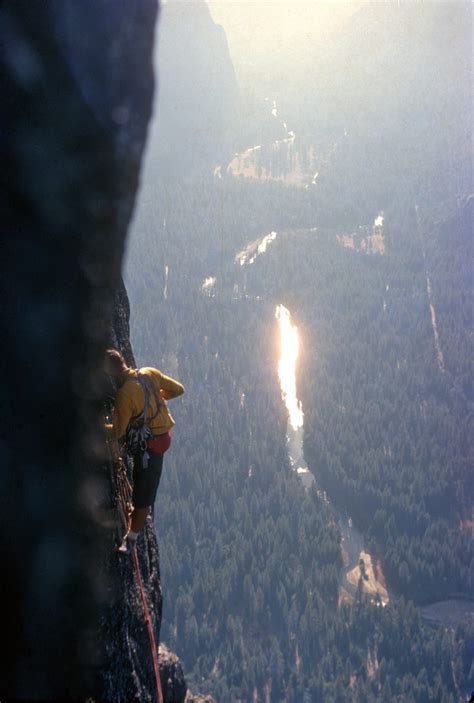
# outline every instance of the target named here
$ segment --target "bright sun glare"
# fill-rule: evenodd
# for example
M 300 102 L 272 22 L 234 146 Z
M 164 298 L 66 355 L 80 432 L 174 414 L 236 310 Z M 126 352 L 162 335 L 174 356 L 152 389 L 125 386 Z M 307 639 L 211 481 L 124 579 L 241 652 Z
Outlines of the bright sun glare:
M 296 364 L 299 352 L 299 339 L 297 326 L 291 324 L 291 318 L 289 310 L 281 304 L 276 309 L 275 316 L 279 323 L 280 337 L 280 358 L 278 366 L 278 370 L 283 399 L 288 410 L 290 423 L 294 431 L 303 426 L 304 421 L 301 402 L 297 399 L 296 390 Z

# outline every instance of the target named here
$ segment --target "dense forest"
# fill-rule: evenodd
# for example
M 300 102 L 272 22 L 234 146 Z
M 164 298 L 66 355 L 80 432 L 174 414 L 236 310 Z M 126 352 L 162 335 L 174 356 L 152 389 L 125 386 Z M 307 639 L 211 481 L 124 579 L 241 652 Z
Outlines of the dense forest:
M 469 571 L 470 533 L 458 527 L 469 516 L 468 447 L 466 363 L 461 351 L 466 328 L 456 326 L 455 359 L 444 349 L 445 369 L 439 369 L 430 317 L 424 258 L 415 208 L 385 213 L 384 254 L 359 252 L 357 240 L 371 232 L 370 222 L 361 229 L 313 228 L 319 207 L 309 191 L 275 183 L 228 179 L 161 185 L 147 194 L 146 221 L 139 227 L 129 261 L 134 342 L 141 363 L 152 363 L 180 377 L 188 393 L 173 409 L 177 424 L 156 508 L 165 593 L 164 639 L 179 650 L 193 679 L 221 700 L 251 700 L 254 694 L 275 701 L 400 700 L 454 700 L 473 683 L 469 651 L 474 635 L 468 627 L 435 631 L 423 623 L 414 605 L 471 593 L 473 570 Z M 303 349 L 298 383 L 305 413 L 305 453 L 321 484 L 365 534 L 368 547 L 381 557 L 392 598 L 384 609 L 359 590 L 352 602 L 339 605 L 340 533 L 331 511 L 315 490 L 306 491 L 290 467 L 286 445 L 286 415 L 277 378 L 278 351 L 275 305 L 287 304 L 300 328 Z M 437 302 L 445 284 L 454 296 L 451 277 L 466 284 L 459 294 L 468 302 L 469 289 L 452 260 L 433 260 L 430 271 Z M 279 237 L 254 263 L 242 266 L 234 258 L 245 245 L 275 228 Z M 466 233 L 447 225 L 436 228 L 431 236 L 464 238 Z M 343 236 L 353 235 L 354 249 L 344 246 Z M 438 323 L 441 345 L 443 316 L 440 311 Z
M 164 598 L 163 639 L 181 654 L 191 684 L 225 702 L 317 703 L 383 701 L 463 701 L 474 686 L 472 596 L 474 584 L 472 463 L 472 244 L 470 63 L 469 2 L 452 8 L 445 3 L 367 3 L 336 38 L 292 66 L 277 103 L 261 98 L 266 113 L 242 121 L 235 139 L 243 151 L 222 160 L 222 140 L 213 159 L 197 168 L 189 166 L 178 174 L 157 160 L 153 141 L 128 254 L 126 277 L 131 300 L 133 342 L 139 364 L 157 366 L 184 382 L 187 393 L 171 408 L 177 422 L 156 505 L 155 520 L 160 542 Z M 304 455 L 317 483 L 306 489 L 292 466 L 287 438 L 287 414 L 278 379 L 279 339 L 275 308 L 285 304 L 299 330 L 301 348 L 297 371 L 297 393 L 304 411 Z M 367 590 L 363 567 L 353 589 L 347 589 L 341 515 L 359 531 L 366 551 L 387 582 L 388 602 Z M 426 620 L 424 607 L 454 599 L 469 616 L 437 627 Z M 186 140 L 178 130 L 179 164 L 186 163 Z M 213 101 L 221 87 L 213 84 L 202 100 Z M 257 243 L 275 231 L 265 252 Z M 253 257 L 237 257 L 251 244 Z M 196 41 L 194 61 L 199 64 L 200 43 Z M 206 154 L 213 152 L 206 132 Z

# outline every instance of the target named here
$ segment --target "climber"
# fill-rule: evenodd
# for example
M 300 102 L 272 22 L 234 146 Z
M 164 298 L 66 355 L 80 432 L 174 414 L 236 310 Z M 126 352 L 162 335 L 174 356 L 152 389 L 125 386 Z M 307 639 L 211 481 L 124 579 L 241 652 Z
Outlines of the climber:
M 133 509 L 129 531 L 119 548 L 120 552 L 131 552 L 144 525 L 150 508 L 154 503 L 161 476 L 163 464 L 163 456 L 171 444 L 171 429 L 175 424 L 165 401 L 184 394 L 184 387 L 177 381 L 165 375 L 155 368 L 149 367 L 138 369 L 129 368 L 122 354 L 114 349 L 106 350 L 105 371 L 115 382 L 118 387 L 111 424 L 106 425 L 112 441 L 110 442 L 115 465 L 121 461 L 119 446 L 125 444 L 133 457 L 134 462 L 133 479 Z

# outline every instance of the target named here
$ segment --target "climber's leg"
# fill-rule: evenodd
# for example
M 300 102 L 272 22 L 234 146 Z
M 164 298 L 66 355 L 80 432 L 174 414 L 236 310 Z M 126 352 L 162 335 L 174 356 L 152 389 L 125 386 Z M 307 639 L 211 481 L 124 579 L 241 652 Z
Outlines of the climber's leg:
M 135 508 L 132 514 L 130 532 L 137 534 L 142 530 L 145 525 L 146 521 L 150 508 L 149 506 L 144 508 Z

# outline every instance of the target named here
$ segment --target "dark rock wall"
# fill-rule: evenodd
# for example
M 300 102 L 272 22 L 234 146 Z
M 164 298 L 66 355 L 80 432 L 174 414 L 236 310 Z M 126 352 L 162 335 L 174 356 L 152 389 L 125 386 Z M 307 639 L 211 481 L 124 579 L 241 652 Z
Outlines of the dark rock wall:
M 105 694 L 114 700 L 151 700 L 149 668 L 138 601 L 129 566 L 112 560 L 110 548 L 115 532 L 104 524 L 104 505 L 110 501 L 100 430 L 102 388 L 98 368 L 109 337 L 109 322 L 117 294 L 123 305 L 114 315 L 116 340 L 131 360 L 125 325 L 126 312 L 120 270 L 125 237 L 132 211 L 153 96 L 152 47 L 157 7 L 156 0 L 5 0 L 0 7 L 3 82 L 0 139 L 2 154 L 2 220 L 0 274 L 2 357 L 0 460 L 0 553 L 2 561 L 1 591 L 3 650 L 0 667 L 0 698 L 66 700 L 104 691 L 102 674 L 115 656 L 115 667 L 106 677 Z M 160 612 L 156 543 L 144 538 L 140 548 L 144 579 L 153 587 L 156 614 Z M 104 653 L 98 625 L 109 629 L 111 648 Z M 102 568 L 104 554 L 110 555 L 109 570 Z
M 122 353 L 130 366 L 135 366 L 136 364 L 130 340 L 130 304 L 126 289 L 122 279 L 120 279 L 116 292 L 115 302 L 113 312 L 110 329 L 110 346 L 119 349 Z
M 168 649 L 163 643 L 159 648 L 160 670 L 160 676 L 163 695 L 164 703 L 184 703 L 187 691 L 187 687 L 181 663 L 176 654 Z
M 131 558 L 127 555 L 119 555 L 113 550 L 117 543 L 112 539 L 104 556 L 106 574 L 109 586 L 107 596 L 107 603 L 102 614 L 103 628 L 101 634 L 106 659 L 102 667 L 102 678 L 96 695 L 98 699 L 109 701 L 156 701 L 156 688 L 150 644 L 148 636 L 141 597 Z M 157 542 L 150 522 L 139 539 L 138 551 L 140 567 L 148 606 L 152 620 L 156 640 L 158 644 L 161 620 L 162 600 L 159 567 L 159 555 Z

